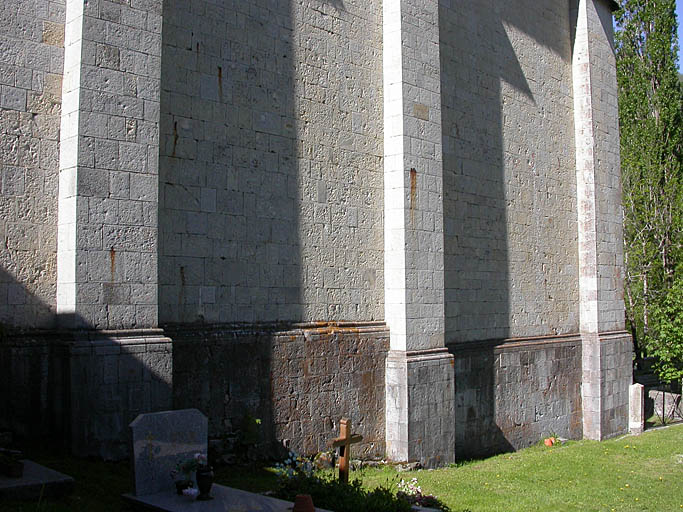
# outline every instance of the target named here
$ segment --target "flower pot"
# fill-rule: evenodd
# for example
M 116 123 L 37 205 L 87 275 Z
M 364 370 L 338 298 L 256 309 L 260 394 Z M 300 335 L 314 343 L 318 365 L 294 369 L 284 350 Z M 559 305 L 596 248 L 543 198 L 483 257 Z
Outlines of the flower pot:
M 294 505 L 291 512 L 315 512 L 315 508 L 312 499 L 311 495 L 296 495 Z
M 213 499 L 210 493 L 214 478 L 214 472 L 210 466 L 204 466 L 206 467 L 201 467 L 196 470 L 196 479 L 199 492 L 197 499 L 199 501 L 205 501 Z

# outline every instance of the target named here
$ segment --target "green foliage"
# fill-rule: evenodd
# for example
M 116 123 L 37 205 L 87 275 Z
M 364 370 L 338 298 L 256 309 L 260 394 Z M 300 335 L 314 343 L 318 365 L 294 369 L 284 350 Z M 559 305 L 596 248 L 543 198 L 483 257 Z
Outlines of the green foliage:
M 653 307 L 652 315 L 654 328 L 650 330 L 647 340 L 648 352 L 657 358 L 656 368 L 660 378 L 666 382 L 678 381 L 683 378 L 683 277 L 679 276 L 672 287 L 662 301 Z
M 290 478 L 282 478 L 274 496 L 293 502 L 297 494 L 310 494 L 315 506 L 339 512 L 408 512 L 412 509 L 408 501 L 398 498 L 388 485 L 382 485 L 372 490 L 363 489 L 361 480 L 355 479 L 348 483 L 342 483 L 332 474 L 322 475 L 318 474 L 310 475 L 299 473 Z
M 659 335 L 665 331 L 658 323 L 663 317 L 653 313 L 659 309 L 683 270 L 683 164 L 683 91 L 676 68 L 678 48 L 676 32 L 675 0 L 623 0 L 616 16 L 616 41 L 623 194 L 625 251 L 625 289 L 627 316 L 638 353 L 647 348 L 649 354 L 657 353 L 657 343 L 669 343 Z M 639 344 L 639 340 L 646 340 L 646 345 Z

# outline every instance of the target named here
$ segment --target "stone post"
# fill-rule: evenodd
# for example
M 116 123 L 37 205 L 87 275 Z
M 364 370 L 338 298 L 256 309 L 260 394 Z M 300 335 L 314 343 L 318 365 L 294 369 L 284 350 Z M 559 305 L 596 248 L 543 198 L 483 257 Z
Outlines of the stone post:
M 386 364 L 386 440 L 388 457 L 393 460 L 413 460 L 429 466 L 450 462 L 454 456 L 454 391 L 453 358 L 444 347 L 444 269 L 442 136 L 441 117 L 438 0 L 386 0 L 383 5 L 384 73 L 384 153 L 385 317 L 391 333 L 390 350 Z
M 154 327 L 157 323 L 157 244 L 159 121 L 161 50 L 162 0 L 148 0 L 130 5 L 110 2 L 66 0 L 65 54 L 60 149 L 58 213 L 57 308 L 60 323 L 67 327 L 107 329 Z
M 629 403 L 629 430 L 632 435 L 639 435 L 644 431 L 645 423 L 645 407 L 644 386 L 641 384 L 632 384 L 629 388 L 629 394 L 630 398 Z
M 600 439 L 626 432 L 628 413 L 628 388 L 632 380 L 632 345 L 630 336 L 625 330 L 623 291 L 623 247 L 620 174 L 616 73 L 611 10 L 615 4 L 607 0 L 574 0 L 572 13 L 575 24 L 573 52 L 573 80 L 577 182 L 580 324 L 582 340 L 582 381 L 583 433 L 585 438 Z

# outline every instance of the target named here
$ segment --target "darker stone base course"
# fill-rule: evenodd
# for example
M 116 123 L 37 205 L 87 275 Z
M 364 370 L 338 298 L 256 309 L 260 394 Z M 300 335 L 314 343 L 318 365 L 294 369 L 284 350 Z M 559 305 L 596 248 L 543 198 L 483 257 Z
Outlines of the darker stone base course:
M 209 436 L 220 451 L 251 457 L 270 456 L 289 448 L 305 454 L 328 450 L 330 440 L 338 435 L 339 420 L 344 416 L 352 420 L 353 431 L 363 436 L 363 442 L 353 447 L 354 456 L 375 457 L 384 456 L 384 363 L 389 346 L 389 332 L 384 323 L 360 323 L 260 325 L 165 326 L 165 332 L 173 339 L 174 375 L 174 408 L 197 407 L 209 417 Z
M 32 441 L 43 440 L 69 447 L 74 454 L 82 456 L 94 456 L 113 460 L 127 458 L 129 449 L 127 440 L 128 424 L 140 413 L 169 409 L 172 405 L 172 343 L 158 328 L 123 331 L 86 331 L 42 332 L 8 336 L 0 342 L 0 374 L 10 376 L 0 380 L 0 430 L 12 430 L 18 438 Z
M 582 435 L 581 379 L 582 374 L 581 339 L 579 335 L 452 344 L 447 347 L 455 358 L 455 453 L 457 459 L 470 459 L 526 447 L 551 434 L 578 440 Z
M 601 434 L 602 439 L 624 434 L 628 432 L 629 396 L 629 387 L 632 381 L 633 347 L 631 336 L 626 332 L 600 333 L 601 361 L 601 389 L 602 393 Z
M 452 355 L 444 349 L 417 351 L 408 353 L 407 361 L 408 409 L 408 426 L 409 460 L 417 460 L 424 468 L 435 468 L 454 462 L 453 446 L 454 442 L 454 425 L 449 419 L 454 417 L 454 363 Z

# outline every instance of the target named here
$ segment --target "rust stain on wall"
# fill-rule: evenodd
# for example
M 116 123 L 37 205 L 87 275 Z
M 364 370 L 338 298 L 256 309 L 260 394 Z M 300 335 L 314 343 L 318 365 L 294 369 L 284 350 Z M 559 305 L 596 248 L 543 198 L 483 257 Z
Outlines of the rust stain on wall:
M 181 265 L 179 269 L 180 277 L 180 281 L 181 283 L 179 291 L 179 295 L 178 302 L 179 300 L 179 305 L 183 305 L 184 300 L 185 276 L 185 268 Z
M 410 168 L 410 202 L 409 206 L 411 219 L 411 225 L 414 221 L 414 210 L 416 205 L 417 185 L 417 172 L 415 168 Z
M 223 86 L 222 67 L 218 65 L 218 86 L 219 96 L 221 103 L 223 100 Z
M 173 137 L 174 135 L 173 143 L 172 156 L 175 157 L 176 155 L 176 148 L 178 140 L 177 121 L 175 121 L 173 125 Z
M 112 246 L 109 251 L 110 259 L 110 265 L 111 281 L 114 282 L 115 270 L 116 258 L 116 254 L 115 250 Z

